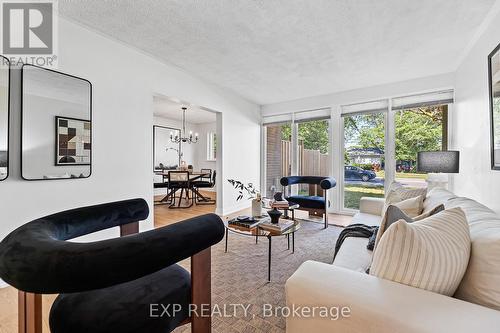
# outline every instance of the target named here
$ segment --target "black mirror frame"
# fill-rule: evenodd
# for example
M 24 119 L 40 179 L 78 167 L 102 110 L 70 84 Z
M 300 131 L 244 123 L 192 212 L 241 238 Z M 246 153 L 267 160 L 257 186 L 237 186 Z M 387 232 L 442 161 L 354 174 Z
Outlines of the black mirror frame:
M 157 125 L 153 125 L 153 172 L 155 172 L 155 140 L 156 128 L 160 128 L 178 131 L 181 133 L 181 129 L 165 126 Z M 179 146 L 178 151 L 179 149 L 178 156 L 178 165 L 180 168 L 181 160 L 181 155 L 180 157 L 181 149 L 182 149 L 181 142 L 179 142 Z
M 30 64 L 23 64 L 21 68 L 21 102 L 20 100 L 21 108 L 21 119 L 20 142 L 20 156 L 21 176 L 23 180 L 32 181 L 60 180 L 66 180 L 87 179 L 91 177 L 92 173 L 93 149 L 94 149 L 93 144 L 94 143 L 93 136 L 93 121 L 92 123 L 93 115 L 93 88 L 92 84 L 89 80 L 69 74 L 51 69 L 46 68 Z M 91 124 L 90 135 L 91 143 L 90 162 L 89 166 L 90 170 L 88 177 L 66 178 L 45 178 L 29 179 L 24 177 L 23 172 L 23 135 L 24 113 L 24 105 L 23 101 L 24 97 L 24 68 L 29 66 L 59 74 L 75 79 L 81 80 L 86 82 L 89 84 L 90 92 L 90 100 L 89 107 L 90 115 L 89 120 Z
M 493 88 L 492 75 L 493 77 L 492 66 L 492 57 L 498 52 L 500 52 L 500 43 L 488 56 L 488 84 L 489 94 L 490 120 L 490 132 L 491 166 L 491 170 L 500 170 L 500 166 L 495 166 L 495 132 L 494 123 Z
M 8 74 L 7 95 L 7 102 L 8 106 L 7 107 L 7 140 L 7 173 L 5 177 L 6 178 L 0 179 L 0 181 L 4 181 L 5 180 L 9 177 L 10 173 L 10 116 L 11 108 L 10 104 L 11 99 L 10 95 L 11 87 L 10 89 L 11 83 L 11 65 L 10 60 L 6 57 L 2 55 L 0 55 L 1 61 L 6 61 L 8 66 Z

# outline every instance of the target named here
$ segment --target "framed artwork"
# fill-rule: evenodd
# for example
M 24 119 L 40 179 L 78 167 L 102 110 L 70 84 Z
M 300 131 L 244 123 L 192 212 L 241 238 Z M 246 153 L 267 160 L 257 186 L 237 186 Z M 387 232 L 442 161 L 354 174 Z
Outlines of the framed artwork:
M 72 165 L 90 165 L 91 161 L 91 122 L 87 120 L 56 116 L 55 118 L 56 124 L 56 156 L 55 165 L 57 166 Z
M 182 156 L 181 143 L 175 143 L 170 141 L 170 134 L 174 137 L 180 135 L 180 129 L 156 125 L 153 125 L 153 165 L 154 171 L 165 170 L 176 170 L 180 165 Z
M 491 124 L 491 166 L 493 170 L 500 170 L 500 44 L 489 54 L 488 59 L 489 81 L 490 112 Z

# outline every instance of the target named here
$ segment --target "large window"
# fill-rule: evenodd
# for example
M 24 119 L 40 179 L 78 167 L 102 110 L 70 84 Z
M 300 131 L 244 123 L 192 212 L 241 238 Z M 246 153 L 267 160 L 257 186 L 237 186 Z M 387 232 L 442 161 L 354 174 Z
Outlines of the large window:
M 385 163 L 385 113 L 381 112 L 372 112 L 367 114 L 360 114 L 346 115 L 343 117 L 344 135 L 344 182 L 343 186 L 344 192 L 344 208 L 351 209 L 359 209 L 360 197 L 384 197 Z
M 283 124 L 271 124 L 265 126 L 266 147 L 265 166 L 265 174 L 266 174 L 264 195 L 267 197 L 272 197 L 274 193 L 281 190 L 280 180 L 283 176 L 287 176 L 291 175 L 291 123 L 285 123 Z
M 417 172 L 416 158 L 419 151 L 433 151 L 446 150 L 448 137 L 447 133 L 448 105 L 432 105 L 399 110 L 395 113 L 395 152 L 396 172 L 395 177 L 396 181 L 401 182 L 403 185 L 411 187 L 427 187 L 426 179 L 428 174 Z
M 212 132 L 208 132 L 207 135 L 207 160 L 210 161 L 215 161 L 216 159 L 217 146 L 216 133 Z
M 298 175 L 311 176 L 328 176 L 330 172 L 329 165 L 330 165 L 329 146 L 329 119 L 323 119 L 319 120 L 302 121 L 297 124 L 298 142 Z M 322 196 L 323 194 L 320 188 L 314 185 L 300 185 L 298 191 L 300 195 Z
M 264 195 L 269 196 L 281 190 L 280 177 L 291 175 L 303 175 L 336 176 L 338 185 L 331 192 L 330 200 L 335 211 L 347 213 L 359 209 L 361 197 L 372 197 L 383 198 L 388 187 L 393 180 L 400 182 L 409 187 L 426 187 L 427 174 L 417 172 L 416 160 L 418 151 L 435 151 L 448 149 L 448 120 L 453 100 L 453 89 L 434 92 L 396 97 L 351 104 L 341 105 L 333 112 L 329 108 L 282 114 L 264 117 L 264 127 L 266 152 L 262 182 L 265 186 Z M 315 187 L 301 186 L 291 186 L 291 194 L 312 195 L 322 195 Z

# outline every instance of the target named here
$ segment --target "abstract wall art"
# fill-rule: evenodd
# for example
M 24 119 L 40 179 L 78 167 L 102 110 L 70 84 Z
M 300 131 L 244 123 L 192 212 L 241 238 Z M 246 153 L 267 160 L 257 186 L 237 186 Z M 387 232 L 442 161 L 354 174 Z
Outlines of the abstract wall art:
M 91 161 L 91 122 L 87 120 L 71 118 L 56 116 L 56 160 L 55 162 L 57 166 L 66 165 L 90 165 Z

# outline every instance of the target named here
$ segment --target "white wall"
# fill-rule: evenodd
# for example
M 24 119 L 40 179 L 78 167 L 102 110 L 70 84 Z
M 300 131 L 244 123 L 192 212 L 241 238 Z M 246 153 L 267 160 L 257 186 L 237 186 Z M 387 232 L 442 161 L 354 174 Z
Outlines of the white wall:
M 489 106 L 487 56 L 500 42 L 500 18 L 498 1 L 488 20 L 484 26 L 484 30 L 460 65 L 456 73 L 455 90 L 455 103 L 453 111 L 452 126 L 454 133 L 452 140 L 452 147 L 461 151 L 460 173 L 453 176 L 454 191 L 459 195 L 467 196 L 477 200 L 500 213 L 500 171 L 491 171 L 490 148 L 490 111 Z
M 152 209 L 153 191 L 151 173 L 153 167 L 152 156 L 153 94 L 159 94 L 176 97 L 195 104 L 222 112 L 222 121 L 226 124 L 221 140 L 222 153 L 227 156 L 221 167 L 225 178 L 234 177 L 257 183 L 259 179 L 260 125 L 259 107 L 227 91 L 202 81 L 178 69 L 164 64 L 138 51 L 66 20 L 59 19 L 59 70 L 90 80 L 93 85 L 93 172 L 89 179 L 38 181 L 23 181 L 20 177 L 19 145 L 20 113 L 20 83 L 18 70 L 14 71 L 11 120 L 11 174 L 8 179 L 0 183 L 0 202 L 2 213 L 0 224 L 0 239 L 19 225 L 48 214 L 76 207 L 136 197 L 145 198 Z M 239 207 L 234 200 L 236 195 L 228 183 L 224 180 L 221 211 L 227 212 Z M 143 229 L 152 227 L 152 219 L 150 214 L 149 222 L 141 224 Z M 118 235 L 116 230 L 107 234 Z

